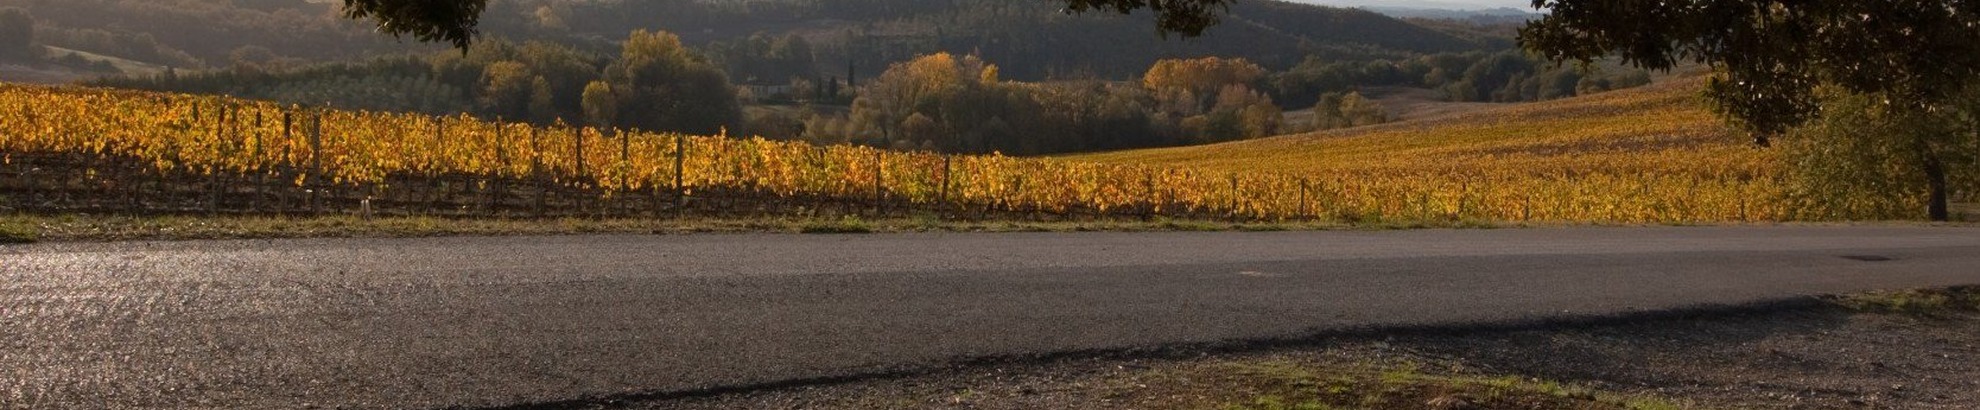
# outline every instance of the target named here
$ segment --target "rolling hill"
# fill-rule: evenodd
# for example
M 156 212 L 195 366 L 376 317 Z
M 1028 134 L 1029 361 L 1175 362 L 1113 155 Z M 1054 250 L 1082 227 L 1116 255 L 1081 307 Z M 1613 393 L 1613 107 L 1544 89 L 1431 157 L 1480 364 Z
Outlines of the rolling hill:
M 680 34 L 689 43 L 706 43 L 752 37 L 796 35 L 811 40 L 823 68 L 836 72 L 848 62 L 868 70 L 931 53 L 978 54 L 1001 65 L 1007 78 L 1026 80 L 1092 75 L 1124 79 L 1140 73 L 1157 59 L 1213 55 L 1246 58 L 1276 69 L 1290 68 L 1310 55 L 1344 58 L 1474 50 L 1486 45 L 1366 10 L 1327 7 L 1268 0 L 1238 2 L 1231 7 L 1227 23 L 1211 29 L 1205 36 L 1187 39 L 1158 36 L 1148 13 L 1121 16 L 1103 11 L 1071 16 L 1049 1 L 968 0 L 851 0 L 832 2 L 809 0 L 720 1 L 582 2 L 549 0 L 563 30 L 547 30 L 534 9 L 510 7 L 491 8 L 488 33 L 499 36 L 615 39 L 634 29 L 657 28 Z
M 1314 54 L 1331 59 L 1475 50 L 1489 45 L 1365 10 L 1326 7 L 1269 0 L 1239 2 L 1231 8 L 1229 20 L 1203 37 L 1186 40 L 1156 35 L 1148 13 L 1125 16 L 1102 12 L 1072 17 L 1050 1 L 966 0 L 652 0 L 630 1 L 553 0 L 499 0 L 491 2 L 480 25 L 484 36 L 514 40 L 548 40 L 591 52 L 611 53 L 632 30 L 663 30 L 679 34 L 690 44 L 699 46 L 760 36 L 799 36 L 811 41 L 819 72 L 842 73 L 849 64 L 871 76 L 888 64 L 935 52 L 978 53 L 1005 66 L 1007 78 L 1030 80 L 1071 76 L 1127 77 L 1139 73 L 1157 59 L 1211 55 L 1246 58 L 1283 70 Z M 78 0 L 74 1 L 0 0 L 0 7 L 20 7 L 38 21 L 37 41 L 48 45 L 182 69 L 228 67 L 240 61 L 298 63 L 341 61 L 438 48 L 377 34 L 364 22 L 341 19 L 332 10 L 338 2 L 299 0 Z
M 1070 156 L 1073 160 L 1183 167 L 1222 172 L 1280 172 L 1310 174 L 1348 173 L 1378 170 L 1431 170 L 1504 169 L 1533 174 L 1584 173 L 1703 173 L 1758 177 L 1771 174 L 1773 160 L 1722 123 L 1696 95 L 1703 77 L 1674 78 L 1645 87 L 1553 101 L 1488 108 L 1383 125 L 1199 146 L 1126 151 Z M 1661 161 L 1675 157 L 1684 161 Z
M 1694 76 L 1672 79 L 1641 88 L 1552 101 L 1475 110 L 1384 125 L 1199 146 L 1124 151 L 1060 157 L 1068 161 L 1164 167 L 1225 174 L 1295 174 L 1328 190 L 1351 192 L 1348 196 L 1373 197 L 1373 203 L 1348 203 L 1347 209 L 1372 209 L 1375 214 L 1482 214 L 1494 219 L 1533 220 L 1681 221 L 1702 220 L 1807 220 L 1784 205 L 1785 179 L 1779 150 L 1758 149 L 1716 117 L 1698 95 L 1704 77 Z

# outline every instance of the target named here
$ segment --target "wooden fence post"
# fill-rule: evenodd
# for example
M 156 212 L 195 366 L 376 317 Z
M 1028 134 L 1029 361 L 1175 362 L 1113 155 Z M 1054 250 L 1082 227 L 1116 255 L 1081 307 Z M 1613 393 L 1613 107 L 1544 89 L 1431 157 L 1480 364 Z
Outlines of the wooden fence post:
M 1309 203 L 1309 180 L 1306 178 L 1300 178 L 1299 202 L 1296 216 L 1303 219 L 1313 219 L 1308 217 Z
M 22 157 L 21 181 L 26 191 L 25 196 L 20 209 L 31 211 L 38 208 L 37 203 L 38 200 L 37 185 L 38 178 L 34 177 L 35 170 L 34 159 L 32 155 L 28 155 Z
M 506 149 L 506 124 L 503 119 L 498 116 L 495 122 L 494 149 L 497 159 L 496 164 L 499 168 L 491 176 L 491 182 L 493 186 L 485 201 L 483 212 L 487 215 L 494 215 L 499 213 L 503 198 L 506 194 L 506 187 L 508 179 L 506 174 L 511 168 Z
M 448 196 L 448 185 L 444 177 L 445 171 L 450 165 L 445 162 L 450 158 L 446 155 L 437 155 L 428 177 L 431 181 L 426 184 L 427 188 L 426 197 L 426 212 L 433 214 L 441 214 L 443 198 Z M 434 141 L 436 150 L 444 151 L 446 143 L 445 138 L 445 116 L 434 116 Z
M 684 183 L 684 166 L 686 143 L 686 134 L 675 134 L 676 144 L 675 149 L 674 178 L 675 210 L 677 215 L 682 215 L 685 211 L 687 198 Z
M 533 213 L 539 218 L 544 216 L 545 203 L 549 194 L 549 189 L 544 180 L 543 174 L 542 151 L 540 139 L 540 128 L 531 125 L 530 129 L 529 140 L 531 156 L 531 162 L 530 179 L 537 189 Z
M 873 199 L 876 218 L 884 214 L 885 210 L 884 203 L 884 185 L 883 181 L 884 167 L 884 150 L 876 149 L 874 155 L 875 165 L 873 185 L 874 191 Z
M 1018 205 L 1024 191 L 1025 184 L 1024 173 L 1022 169 L 1022 164 L 1018 172 L 1014 172 L 1012 188 L 1010 192 L 1006 194 L 1008 198 L 1005 202 L 1006 211 L 1014 212 L 1018 210 Z
M 1467 210 L 1469 195 L 1469 179 L 1464 179 L 1460 181 L 1460 190 L 1458 202 L 1457 213 L 1454 217 L 1454 219 L 1462 219 Z
M 282 137 L 284 142 L 285 150 L 284 148 L 285 157 L 291 156 L 290 148 L 293 144 L 293 132 L 294 124 L 293 111 L 286 109 L 282 110 Z M 278 208 L 283 208 L 283 213 L 287 213 L 288 200 L 291 197 L 284 195 L 279 199 L 282 204 Z M 298 164 L 284 164 L 293 170 Z
M 446 116 L 434 116 L 435 128 L 435 141 L 436 147 L 444 147 L 446 143 L 445 138 L 445 126 Z M 445 159 L 444 154 L 441 158 Z
M 941 154 L 943 161 L 943 169 L 941 182 L 937 202 L 937 206 L 947 203 L 948 199 L 951 180 L 952 168 L 952 156 L 945 154 Z
M 305 176 L 305 186 L 308 193 L 308 199 L 311 216 L 321 214 L 321 206 L 319 198 L 322 156 L 322 112 L 315 112 L 312 116 L 312 126 L 309 135 L 309 141 L 311 149 L 311 164 Z
M 1233 222 L 1239 221 L 1240 215 L 1240 192 L 1238 176 L 1234 173 L 1229 176 L 1231 188 L 1231 198 L 1229 208 L 1230 217 Z
M 1522 196 L 1522 221 L 1531 221 L 1531 193 Z
M 1142 213 L 1141 218 L 1143 222 L 1150 222 L 1157 211 L 1158 203 L 1158 199 L 1155 191 L 1154 172 L 1151 170 L 1144 170 L 1144 194 L 1142 197 Z
M 222 171 L 210 165 L 206 171 L 208 197 L 206 210 L 209 217 L 217 216 L 220 199 L 220 192 L 219 173 Z M 230 137 L 227 133 L 227 118 L 228 110 L 221 108 L 216 108 L 216 125 L 213 131 L 216 141 L 224 147 Z
M 655 179 L 649 181 L 651 186 L 649 187 L 650 193 L 649 203 L 650 209 L 650 216 L 656 219 L 661 217 L 663 212 L 662 192 L 664 184 L 656 176 Z
M 1696 222 L 1698 218 L 1696 207 L 1697 201 L 1697 189 L 1698 179 L 1694 176 L 1690 181 L 1686 196 L 1683 202 L 1685 207 L 1684 218 L 1686 222 Z
M 1738 197 L 1739 222 L 1747 222 L 1748 218 L 1747 204 L 1747 200 L 1744 189 L 1740 189 L 1736 196 Z
M 32 169 L 31 158 L 24 154 L 16 165 L 20 167 L 17 176 L 21 185 L 26 190 L 27 195 L 22 198 L 22 202 L 16 206 L 16 209 L 24 211 L 29 209 L 32 204 L 33 189 L 32 185 L 33 181 L 30 171 Z M 29 123 L 36 123 L 38 118 L 25 100 L 23 100 L 19 108 L 23 116 L 27 118 Z
M 573 129 L 574 141 L 575 177 L 581 184 L 586 172 L 584 150 L 584 130 L 581 126 Z
M 612 133 L 617 136 L 621 143 L 620 186 L 625 187 L 630 186 L 630 141 L 631 135 L 621 130 L 615 128 Z
M 1432 191 L 1425 191 L 1418 197 L 1420 198 L 1417 202 L 1418 218 L 1422 220 L 1428 220 L 1431 216 L 1430 204 L 1432 195 Z
M 264 114 L 260 108 L 256 106 L 254 124 L 250 129 L 253 146 L 253 160 L 255 164 L 249 171 L 255 173 L 255 180 L 249 196 L 249 203 L 248 207 L 249 213 L 260 213 L 260 204 L 265 187 L 263 186 L 266 182 L 266 174 L 263 163 L 266 159 L 262 130 L 264 123 Z

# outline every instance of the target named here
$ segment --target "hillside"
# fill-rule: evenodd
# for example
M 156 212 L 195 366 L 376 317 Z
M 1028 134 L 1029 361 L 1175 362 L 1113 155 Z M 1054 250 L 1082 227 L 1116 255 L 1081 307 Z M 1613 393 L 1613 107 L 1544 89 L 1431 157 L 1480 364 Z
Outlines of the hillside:
M 1126 151 L 1062 157 L 1069 161 L 1179 168 L 1214 174 L 1294 174 L 1321 187 L 1319 191 L 1345 192 L 1373 200 L 1342 204 L 1363 214 L 1483 214 L 1492 219 L 1650 221 L 1800 219 L 1781 202 L 1784 185 L 1778 150 L 1760 150 L 1719 121 L 1697 95 L 1704 79 L 1690 76 L 1635 89 L 1553 101 L 1485 109 L 1377 126 L 1200 146 Z
M 310 61 L 353 59 L 381 53 L 439 49 L 435 46 L 406 43 L 376 33 L 373 27 L 337 17 L 327 2 L 303 0 L 0 0 L 0 8 L 19 8 L 27 11 L 36 22 L 33 41 L 45 45 L 180 69 L 226 67 L 243 58 L 256 58 L 260 50 L 272 51 L 274 57 L 290 57 Z
M 1312 55 L 1341 59 L 1480 49 L 1481 44 L 1369 11 L 1308 5 L 1269 0 L 1239 2 L 1230 9 L 1229 22 L 1196 39 L 1157 36 L 1147 13 L 1126 16 L 1097 12 L 1072 17 L 1051 2 L 992 0 L 867 0 L 824 2 L 812 0 L 755 1 L 547 2 L 549 9 L 532 8 L 525 3 L 491 9 L 489 33 L 500 36 L 563 38 L 617 38 L 634 29 L 657 28 L 681 34 L 689 43 L 710 43 L 751 37 L 797 35 L 815 43 L 821 71 L 840 73 L 848 62 L 872 73 L 887 64 L 937 52 L 978 54 L 1003 66 L 1006 78 L 1025 80 L 1096 75 L 1124 79 L 1140 73 L 1157 59 L 1212 55 L 1247 58 L 1274 69 L 1285 69 Z M 555 22 L 545 23 L 545 16 L 555 16 Z
M 1006 78 L 1025 80 L 1082 76 L 1122 78 L 1138 74 L 1157 59 L 1211 55 L 1247 58 L 1276 69 L 1290 68 L 1311 54 L 1335 60 L 1481 49 L 1481 43 L 1367 11 L 1306 5 L 1267 0 L 1241 2 L 1232 8 L 1230 21 L 1201 38 L 1183 39 L 1155 35 L 1148 14 L 1124 16 L 1104 12 L 1070 17 L 1050 2 L 991 0 L 926 1 L 922 0 L 653 0 L 629 1 L 543 0 L 493 0 L 482 21 L 482 33 L 488 38 L 552 41 L 599 54 L 617 51 L 616 42 L 635 30 L 663 30 L 679 34 L 693 47 L 760 38 L 802 37 L 810 42 L 817 66 L 794 70 L 805 75 L 845 74 L 849 66 L 869 77 L 888 64 L 935 52 L 978 53 L 1007 67 Z M 177 68 L 226 68 L 242 63 L 287 65 L 355 59 L 439 48 L 379 35 L 363 22 L 340 19 L 332 9 L 338 2 L 299 0 L 78 0 L 72 1 L 0 0 L 0 6 L 25 8 L 37 22 L 36 41 L 52 46 Z M 762 79 L 776 84 L 788 80 L 782 76 Z
M 50 46 L 38 46 L 42 60 L 24 64 L 18 61 L 0 62 L 0 79 L 10 82 L 40 84 L 57 84 L 81 81 L 107 74 L 118 74 L 148 76 L 164 72 L 166 67 L 148 63 L 82 51 Z
M 1275 172 L 1326 174 L 1399 170 L 1453 172 L 1461 170 L 1506 169 L 1531 174 L 1594 173 L 1648 173 L 1769 175 L 1772 162 L 1717 119 L 1697 96 L 1702 77 L 1670 79 L 1641 88 L 1545 102 L 1493 107 L 1384 125 L 1199 146 L 1111 152 L 1067 157 L 1074 160 L 1183 167 L 1221 172 Z

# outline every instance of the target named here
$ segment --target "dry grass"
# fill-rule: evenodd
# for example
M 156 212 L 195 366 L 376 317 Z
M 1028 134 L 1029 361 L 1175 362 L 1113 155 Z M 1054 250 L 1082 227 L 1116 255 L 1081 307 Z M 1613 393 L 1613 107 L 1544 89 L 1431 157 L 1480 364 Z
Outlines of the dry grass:
M 15 243 L 31 243 L 40 240 L 39 230 L 32 225 L 20 221 L 8 220 L 0 220 L 0 244 Z
M 1607 409 L 1626 410 L 1677 409 L 1683 406 L 1654 397 L 1610 393 L 1575 385 L 1537 379 L 1507 376 L 1489 377 L 1427 369 L 1412 363 L 1372 364 L 1345 364 L 1307 361 L 1282 357 L 1270 357 L 1221 361 L 1214 361 L 1157 371 L 1141 378 L 1142 386 L 1133 394 L 1152 406 L 1168 408 L 1208 408 L 1238 410 L 1399 409 Z
M 1940 318 L 1980 312 L 1980 287 L 1957 287 L 1946 289 L 1934 289 L 1876 292 L 1840 297 L 1836 299 L 1837 303 L 1854 310 L 1865 312 L 1895 314 L 1917 317 Z

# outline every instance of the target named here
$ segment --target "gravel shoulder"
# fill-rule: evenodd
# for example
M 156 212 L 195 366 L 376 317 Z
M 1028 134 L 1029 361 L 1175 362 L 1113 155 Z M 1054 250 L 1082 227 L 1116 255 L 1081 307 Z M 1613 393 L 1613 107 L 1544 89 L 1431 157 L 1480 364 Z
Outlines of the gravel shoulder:
M 1902 408 L 1907 409 L 1980 409 L 1980 287 L 1831 299 L 1805 305 L 1680 315 L 1644 320 L 1580 324 L 1546 328 L 1390 333 L 1332 337 L 1249 351 L 1161 351 L 1136 355 L 958 367 L 921 375 L 797 386 L 694 397 L 659 398 L 588 404 L 589 408 L 672 409 L 790 408 L 821 409 L 920 408 L 961 409 L 1108 408 L 1133 409 L 1326 409 L 1330 408 L 1551 409 L 1779 408 L 1794 409 Z M 1920 295 L 1951 295 L 1954 300 L 1916 305 Z

